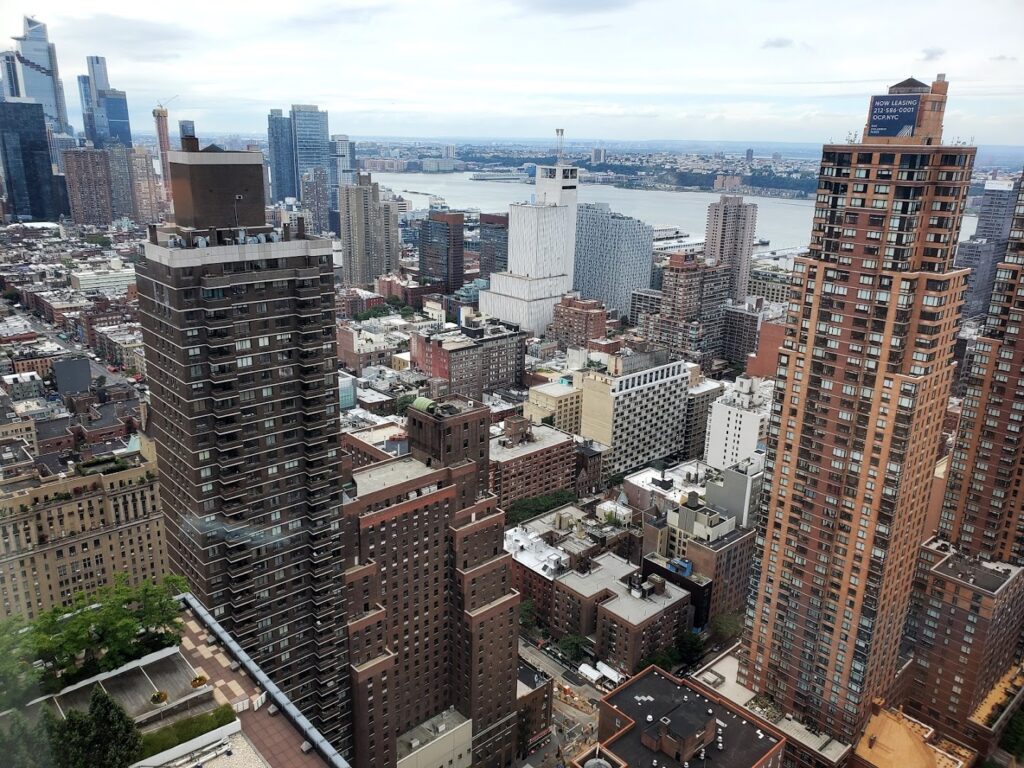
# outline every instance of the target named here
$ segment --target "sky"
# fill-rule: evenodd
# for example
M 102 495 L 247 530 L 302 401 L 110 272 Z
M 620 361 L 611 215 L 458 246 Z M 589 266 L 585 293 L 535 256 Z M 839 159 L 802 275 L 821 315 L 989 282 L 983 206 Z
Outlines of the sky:
M 944 136 L 984 144 L 1024 144 L 1024 2 L 1020 0 L 862 0 L 844 5 L 825 0 L 465 0 L 291 0 L 286 3 L 177 0 L 170 2 L 51 0 L 36 4 L 8 0 L 0 4 L 0 38 L 20 34 L 24 13 L 45 23 L 56 46 L 71 122 L 82 128 L 76 80 L 89 54 L 106 56 L 112 87 L 127 91 L 134 132 L 153 133 L 151 111 L 158 102 L 166 103 L 172 120 L 194 119 L 198 132 L 265 133 L 268 109 L 310 102 L 330 111 L 330 132 L 356 136 L 543 138 L 562 126 L 568 139 L 619 140 L 840 141 L 863 128 L 869 96 L 910 75 L 929 83 L 941 71 L 952 81 Z

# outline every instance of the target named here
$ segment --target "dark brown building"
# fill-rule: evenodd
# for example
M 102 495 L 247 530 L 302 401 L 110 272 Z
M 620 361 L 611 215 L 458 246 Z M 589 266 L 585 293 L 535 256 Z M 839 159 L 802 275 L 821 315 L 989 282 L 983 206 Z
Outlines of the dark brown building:
M 1024 695 L 1018 684 L 1021 679 L 1015 654 L 1024 624 L 1024 574 L 1020 567 L 969 558 L 945 541 L 934 537 L 921 546 L 913 587 L 908 633 L 914 655 L 903 707 L 909 714 L 936 728 L 942 735 L 965 744 L 986 756 L 993 750 Z
M 517 678 L 517 707 L 519 716 L 517 732 L 518 757 L 525 758 L 528 754 L 530 749 L 542 742 L 550 733 L 554 692 L 553 680 L 549 675 L 531 665 L 520 657 L 518 661 Z
M 516 703 L 517 629 L 519 594 L 510 587 L 510 558 L 502 549 L 504 516 L 486 489 L 489 420 L 486 406 L 454 395 L 437 402 L 420 397 L 408 410 L 410 455 L 367 465 L 354 472 L 344 515 L 357 527 L 358 564 L 348 569 L 343 576 L 350 651 L 354 726 L 359 767 L 393 766 L 407 732 L 451 707 L 472 721 L 473 766 L 488 768 L 508 765 L 514 755 L 518 717 Z
M 460 213 L 447 213 L 436 211 L 431 211 L 428 218 L 421 221 L 419 235 L 419 276 L 422 281 L 437 284 L 443 287 L 442 293 L 448 294 L 453 293 L 464 284 L 464 215 Z
M 504 509 L 513 502 L 562 490 L 574 490 L 576 456 L 573 436 L 546 425 L 532 425 L 529 419 L 521 416 L 508 416 L 505 420 L 504 435 L 490 439 L 490 488 L 497 498 L 497 504 Z
M 193 593 L 325 737 L 345 756 L 353 757 L 347 650 L 344 633 L 343 575 L 352 564 L 350 523 L 341 515 L 342 473 L 339 439 L 332 256 L 330 241 L 304 238 L 301 221 L 297 233 L 277 233 L 264 224 L 262 155 L 211 149 L 169 153 L 177 226 L 151 226 L 143 260 L 138 266 L 139 298 L 151 399 L 151 428 L 160 464 L 170 569 L 186 577 Z
M 80 148 L 63 152 L 68 197 L 73 221 L 77 224 L 105 226 L 111 223 L 114 217 L 111 190 L 111 179 L 108 153 L 101 149 Z

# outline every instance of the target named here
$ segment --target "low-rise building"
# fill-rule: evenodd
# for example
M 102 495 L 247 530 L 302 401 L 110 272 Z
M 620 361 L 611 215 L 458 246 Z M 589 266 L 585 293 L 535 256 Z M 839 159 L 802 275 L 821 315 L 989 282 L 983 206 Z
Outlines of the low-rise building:
M 525 758 L 532 749 L 546 738 L 550 733 L 552 721 L 552 707 L 554 696 L 554 685 L 551 676 L 540 670 L 519 657 L 517 676 L 517 707 L 519 714 L 519 731 L 518 735 L 519 757 Z
M 595 655 L 616 669 L 629 673 L 635 672 L 641 661 L 673 645 L 678 634 L 689 629 L 692 623 L 692 610 L 687 593 L 656 575 L 643 580 L 637 567 L 612 553 L 606 553 L 593 559 L 588 572 L 569 571 L 555 580 L 550 627 L 554 637 L 573 635 L 593 637 Z
M 4 390 L 12 400 L 18 401 L 33 398 L 45 397 L 46 391 L 45 385 L 39 374 L 34 371 L 2 375 L 2 385 Z
M 359 376 L 367 366 L 378 365 L 385 366 L 389 364 L 393 355 L 400 351 L 400 344 L 388 334 L 369 331 L 350 324 L 339 324 L 337 331 L 338 352 L 339 362 L 344 369 Z
M 544 424 L 534 425 L 524 417 L 510 416 L 505 419 L 503 435 L 491 438 L 490 453 L 490 490 L 497 498 L 497 505 L 503 509 L 516 501 L 574 488 L 575 444 L 571 435 Z
M 536 424 L 544 422 L 567 433 L 578 434 L 580 430 L 582 398 L 582 390 L 561 382 L 551 382 L 534 386 L 529 389 L 528 399 L 523 408 L 523 414 Z
M 722 768 L 769 768 L 781 766 L 787 742 L 784 734 L 763 720 L 753 717 L 749 711 L 686 679 L 677 678 L 653 665 L 607 695 L 598 702 L 598 744 L 588 748 L 568 761 L 569 768 L 634 768 L 653 766 L 666 767 L 712 765 Z

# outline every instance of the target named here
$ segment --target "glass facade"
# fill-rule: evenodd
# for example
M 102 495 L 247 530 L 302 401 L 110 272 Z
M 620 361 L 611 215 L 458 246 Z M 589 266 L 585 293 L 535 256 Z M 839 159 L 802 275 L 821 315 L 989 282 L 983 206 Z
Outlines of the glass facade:
M 291 111 L 292 142 L 294 155 L 294 177 L 297 181 L 306 173 L 315 168 L 329 169 L 330 164 L 330 144 L 328 126 L 328 113 L 321 111 L 314 105 L 293 105 Z
M 0 167 L 5 183 L 9 207 L 9 215 L 18 220 L 55 221 L 59 215 L 58 202 L 52 170 L 49 144 L 43 106 L 36 103 L 0 102 Z
M 279 201 L 287 197 L 297 197 L 292 138 L 291 118 L 283 115 L 282 110 L 274 109 L 268 114 L 268 132 L 269 164 L 271 177 L 272 199 Z

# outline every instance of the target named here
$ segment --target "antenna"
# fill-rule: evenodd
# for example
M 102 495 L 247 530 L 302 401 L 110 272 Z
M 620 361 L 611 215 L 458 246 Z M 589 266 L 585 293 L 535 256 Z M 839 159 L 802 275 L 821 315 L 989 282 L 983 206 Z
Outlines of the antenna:
M 564 128 L 556 128 L 556 165 L 560 165 L 563 161 L 564 139 Z

